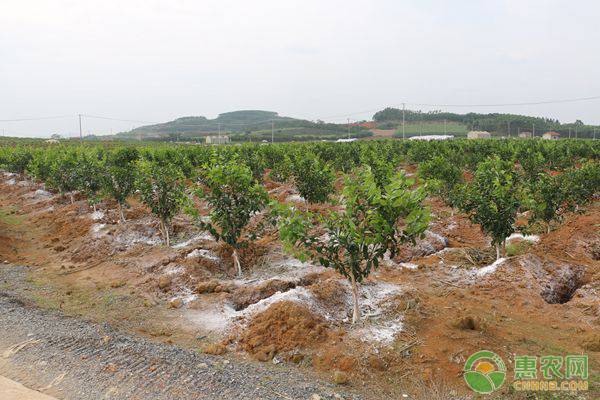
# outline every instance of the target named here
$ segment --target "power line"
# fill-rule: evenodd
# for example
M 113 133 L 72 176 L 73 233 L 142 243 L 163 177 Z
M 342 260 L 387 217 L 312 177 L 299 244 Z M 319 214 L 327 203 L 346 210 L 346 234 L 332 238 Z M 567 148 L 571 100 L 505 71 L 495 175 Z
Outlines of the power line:
M 147 121 L 136 120 L 126 119 L 122 119 L 110 117 L 93 115 L 81 114 L 84 117 L 98 119 L 126 122 L 142 123 L 153 124 L 159 124 L 159 122 Z
M 493 107 L 516 106 L 539 105 L 565 103 L 585 101 L 596 100 L 600 99 L 600 96 L 592 96 L 590 97 L 575 98 L 567 99 L 551 100 L 531 102 L 509 103 L 483 104 L 440 104 L 418 103 L 407 103 L 407 104 L 419 106 L 444 107 Z
M 383 106 L 374 109 L 359 111 L 355 111 L 343 114 L 333 115 L 315 118 L 313 119 L 318 119 L 341 118 L 349 116 L 363 114 L 380 111 L 386 108 L 402 108 L 407 105 L 412 106 L 441 107 L 474 107 L 472 108 L 481 107 L 497 107 L 520 106 L 555 104 L 596 100 L 600 99 L 600 96 L 592 96 L 588 97 L 574 98 L 566 99 L 548 100 L 529 102 L 501 103 L 477 104 L 445 104 L 423 103 L 403 102 L 401 105 Z
M 38 117 L 25 118 L 17 119 L 1 119 L 0 122 L 13 122 L 32 121 L 45 120 L 56 119 L 71 118 L 75 116 L 73 115 L 63 115 L 61 116 Z
M 578 97 L 576 98 L 547 100 L 528 102 L 498 103 L 476 104 L 446 104 L 424 103 L 417 103 L 405 102 L 401 103 L 403 111 L 407 105 L 413 106 L 442 107 L 450 108 L 455 107 L 498 107 L 521 106 L 557 104 L 596 100 L 600 100 L 600 96 Z M 119 118 L 105 116 L 82 114 L 76 114 L 74 115 L 65 115 L 34 117 L 11 119 L 0 119 L 0 122 L 17 122 L 34 121 L 82 117 L 107 120 L 145 124 L 165 124 L 165 122 L 160 122 Z M 311 118 L 314 120 L 322 120 L 346 117 L 380 111 L 386 107 L 383 106 L 378 108 L 366 110 L 349 112 L 348 113 Z M 233 122 L 229 123 L 219 122 L 221 127 L 236 126 L 249 126 L 272 123 L 273 119 L 265 119 L 267 120 L 236 123 Z M 197 127 L 202 127 L 212 123 L 215 120 L 207 120 L 207 122 L 199 124 L 178 124 L 178 126 L 190 128 Z M 280 122 L 285 122 L 287 118 L 281 117 Z M 398 106 L 391 106 L 395 108 L 401 108 Z M 305 119 L 309 121 L 312 119 Z

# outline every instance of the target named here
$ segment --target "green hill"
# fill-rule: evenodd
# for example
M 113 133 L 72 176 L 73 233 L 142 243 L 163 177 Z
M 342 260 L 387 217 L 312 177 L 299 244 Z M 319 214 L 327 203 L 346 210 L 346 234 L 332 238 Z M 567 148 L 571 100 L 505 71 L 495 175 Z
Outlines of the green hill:
M 220 114 L 216 119 L 208 119 L 202 116 L 197 116 L 184 117 L 164 123 L 139 127 L 128 132 L 123 132 L 115 135 L 119 138 L 169 141 L 176 140 L 201 141 L 206 136 L 218 133 L 227 134 L 235 141 L 266 140 L 271 138 L 271 131 L 273 123 L 275 140 L 279 141 L 288 140 L 308 140 L 331 139 L 347 136 L 347 125 L 332 124 L 280 116 L 277 112 L 257 110 L 242 110 Z M 353 137 L 371 135 L 362 127 L 352 127 L 351 132 Z

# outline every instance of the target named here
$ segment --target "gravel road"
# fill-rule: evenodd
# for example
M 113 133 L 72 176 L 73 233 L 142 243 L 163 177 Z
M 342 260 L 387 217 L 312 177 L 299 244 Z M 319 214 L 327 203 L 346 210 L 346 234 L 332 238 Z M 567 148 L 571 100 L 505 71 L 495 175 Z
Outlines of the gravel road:
M 129 399 L 150 400 L 207 399 L 309 399 L 316 394 L 323 399 L 360 399 L 358 395 L 348 392 L 342 387 L 318 380 L 307 372 L 289 366 L 267 364 L 206 355 L 172 345 L 158 344 L 142 338 L 118 332 L 106 324 L 102 325 L 64 316 L 59 313 L 36 308 L 23 301 L 16 292 L 9 289 L 0 293 L 0 374 L 32 388 L 64 400 Z M 21 281 L 15 274 L 22 275 L 22 268 L 3 265 L 0 269 L 0 279 L 10 282 Z

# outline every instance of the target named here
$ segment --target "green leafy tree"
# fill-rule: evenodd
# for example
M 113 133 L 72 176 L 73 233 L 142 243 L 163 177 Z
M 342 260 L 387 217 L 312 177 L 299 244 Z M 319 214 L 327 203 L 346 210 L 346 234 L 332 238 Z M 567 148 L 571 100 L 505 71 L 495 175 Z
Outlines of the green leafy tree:
M 76 172 L 76 186 L 79 191 L 85 195 L 89 204 L 93 206 L 94 211 L 96 211 L 96 206 L 100 201 L 100 192 L 103 186 L 103 179 L 104 167 L 103 162 L 99 159 L 98 154 L 88 151 L 84 151 L 79 155 Z
M 184 205 L 186 200 L 185 185 L 184 181 L 185 177 L 182 171 L 174 165 L 170 164 L 163 165 L 148 161 L 138 161 L 137 166 L 137 173 L 136 186 L 140 194 L 142 202 L 150 208 L 153 214 L 159 218 L 160 222 L 160 229 L 166 245 L 170 247 L 170 227 L 172 219 L 181 209 Z
M 56 156 L 56 152 L 45 149 L 36 149 L 32 154 L 32 158 L 27 166 L 27 174 L 33 178 L 38 180 L 45 183 L 48 179 L 52 162 L 55 156 Z
M 536 179 L 530 183 L 528 196 L 529 202 L 529 207 L 532 212 L 532 221 L 543 221 L 546 225 L 548 234 L 551 229 L 551 223 L 562 218 L 563 213 L 571 208 L 571 197 L 569 191 L 569 185 L 566 184 L 564 175 L 550 175 L 546 173 L 539 173 Z
M 298 155 L 294 161 L 293 166 L 293 176 L 295 184 L 301 196 L 310 203 L 317 203 L 326 202 L 334 190 L 334 186 L 335 174 L 329 166 L 321 161 L 316 155 L 310 154 Z
M 79 159 L 77 151 L 71 148 L 67 148 L 60 152 L 52 161 L 50 165 L 47 182 L 50 188 L 58 190 L 61 196 L 64 196 L 68 192 L 70 196 L 70 202 L 74 203 L 73 191 L 78 189 L 78 176 Z
M 370 148 L 367 150 L 363 150 L 360 155 L 360 159 L 361 165 L 367 165 L 370 167 L 376 182 L 379 187 L 384 187 L 389 183 L 395 172 L 394 163 L 388 161 L 383 154 L 378 154 L 374 148 Z
M 588 161 L 578 168 L 576 167 L 566 170 L 563 175 L 564 186 L 569 194 L 569 201 L 573 204 L 578 206 L 586 204 L 593 200 L 600 192 L 600 162 L 596 161 Z
M 123 212 L 123 207 L 127 205 L 126 201 L 128 196 L 133 192 L 135 184 L 135 163 L 139 157 L 139 153 L 137 149 L 132 147 L 122 147 L 108 153 L 105 163 L 103 182 L 104 191 L 117 202 L 120 221 L 124 223 L 125 219 Z
M 482 231 L 492 237 L 492 244 L 496 246 L 497 259 L 500 259 L 500 247 L 515 230 L 514 225 L 520 203 L 520 189 L 517 184 L 512 162 L 502 160 L 498 157 L 491 157 L 479 164 L 472 182 L 461 187 L 462 196 L 460 202 L 460 208 L 469 214 L 471 221 L 480 224 Z
M 446 157 L 440 156 L 436 156 L 431 159 L 420 164 L 418 172 L 419 176 L 427 183 L 430 192 L 441 197 L 449 206 L 455 206 L 455 187 L 463 181 L 462 171 L 454 164 L 449 161 Z
M 8 152 L 5 161 L 5 166 L 9 172 L 17 173 L 22 175 L 26 170 L 28 165 L 32 158 L 32 152 L 30 148 L 21 146 L 17 146 Z
M 517 149 L 515 156 L 522 168 L 524 175 L 527 180 L 535 180 L 545 168 L 546 160 L 542 152 L 537 149 L 537 142 L 527 142 L 527 144 Z
M 216 239 L 224 242 L 233 248 L 232 259 L 239 276 L 243 274 L 237 251 L 244 243 L 240 239 L 244 230 L 254 214 L 264 209 L 268 201 L 268 196 L 265 188 L 256 182 L 249 167 L 234 162 L 225 164 L 218 164 L 208 168 L 201 174 L 200 179 L 201 187 L 194 192 L 198 198 L 205 201 L 211 209 L 210 216 L 210 222 L 204 221 L 200 218 L 197 208 L 188 207 L 188 212 L 196 217 L 200 227 L 210 232 Z
M 332 268 L 351 281 L 353 304 L 353 324 L 360 319 L 358 292 L 358 286 L 378 264 L 388 250 L 393 257 L 399 243 L 412 242 L 426 230 L 429 220 L 429 211 L 421 205 L 426 195 L 422 188 L 409 189 L 415 183 L 400 174 L 395 176 L 383 189 L 378 186 L 370 167 L 363 167 L 353 175 L 346 177 L 342 199 L 343 211 L 333 211 L 317 217 L 307 212 L 302 212 L 294 208 L 280 205 L 277 209 L 280 236 L 288 245 L 305 252 L 310 257 L 325 267 Z M 326 234 L 319 234 L 323 229 Z
M 283 155 L 281 159 L 278 160 L 274 163 L 269 175 L 274 181 L 279 182 L 286 182 L 292 175 L 293 163 L 288 155 Z

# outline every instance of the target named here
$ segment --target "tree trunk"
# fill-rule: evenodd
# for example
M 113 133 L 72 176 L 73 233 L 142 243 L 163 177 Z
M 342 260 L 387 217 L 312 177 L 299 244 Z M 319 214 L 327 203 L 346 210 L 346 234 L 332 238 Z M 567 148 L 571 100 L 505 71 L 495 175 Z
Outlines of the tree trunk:
M 162 219 L 160 223 L 161 227 L 161 231 L 163 235 L 163 238 L 165 241 L 166 246 L 169 247 L 170 245 L 170 238 L 168 225 Z
M 122 206 L 121 203 L 118 203 L 118 207 L 120 223 L 124 223 L 125 221 L 125 219 Z
M 358 285 L 353 274 L 352 273 L 350 274 L 351 280 L 352 289 L 353 305 L 353 309 L 352 324 L 355 324 L 360 318 L 360 312 L 358 294 Z
M 238 277 L 242 277 L 242 271 L 240 262 L 238 257 L 237 250 L 238 249 L 234 249 L 233 252 L 232 256 L 234 264 L 234 267 L 237 269 Z
M 496 245 L 496 260 L 499 260 L 501 258 L 500 255 L 500 245 L 498 242 Z
M 74 196 L 72 192 L 69 193 L 70 199 L 70 203 L 73 204 L 74 204 Z
M 548 235 L 551 231 L 551 226 L 549 221 L 547 224 L 547 233 Z
M 96 203 L 93 203 L 93 211 L 95 214 L 96 210 L 97 212 Z
M 503 257 L 506 257 L 506 238 L 502 243 L 502 253 Z

